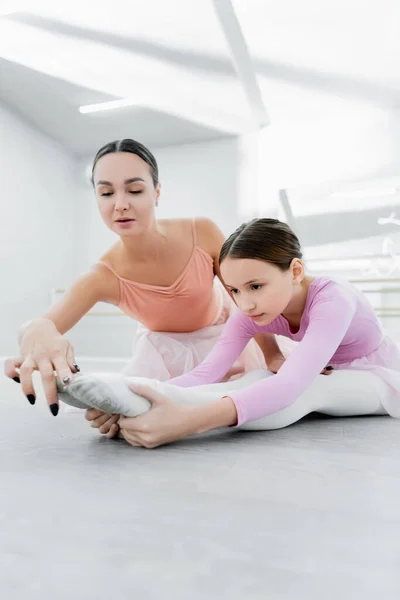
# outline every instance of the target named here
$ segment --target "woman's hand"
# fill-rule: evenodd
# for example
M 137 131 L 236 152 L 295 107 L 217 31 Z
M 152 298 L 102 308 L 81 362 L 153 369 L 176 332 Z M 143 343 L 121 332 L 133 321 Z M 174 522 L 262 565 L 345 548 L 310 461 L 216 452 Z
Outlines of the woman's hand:
M 328 365 L 328 366 L 324 368 L 321 372 L 322 375 L 330 375 L 332 374 L 334 370 L 333 367 L 332 367 Z
M 111 415 L 109 414 L 94 408 L 86 410 L 85 414 L 85 418 L 89 421 L 92 428 L 98 428 L 100 433 L 104 434 L 110 439 L 115 437 L 119 432 L 119 427 L 118 422 L 120 418 L 120 414 Z
M 120 433 L 125 440 L 133 446 L 152 448 L 169 443 L 197 432 L 198 428 L 196 407 L 178 405 L 169 400 L 166 396 L 147 386 L 135 384 L 130 384 L 130 389 L 148 400 L 152 405 L 150 410 L 146 413 L 137 417 L 131 418 L 122 417 L 119 422 Z
M 34 371 L 38 370 L 42 379 L 45 396 L 54 417 L 58 414 L 58 400 L 54 370 L 61 381 L 66 381 L 71 375 L 80 370 L 75 362 L 73 347 L 66 338 L 60 334 L 51 320 L 47 319 L 38 319 L 28 324 L 24 330 L 20 342 L 20 353 L 18 357 L 6 359 L 4 368 L 6 376 L 21 384 L 22 389 L 31 404 L 35 403 L 36 397 L 32 377 Z
M 267 365 L 268 366 L 268 370 L 276 374 L 284 363 L 286 359 L 283 355 L 279 354 L 279 355 L 270 360 Z

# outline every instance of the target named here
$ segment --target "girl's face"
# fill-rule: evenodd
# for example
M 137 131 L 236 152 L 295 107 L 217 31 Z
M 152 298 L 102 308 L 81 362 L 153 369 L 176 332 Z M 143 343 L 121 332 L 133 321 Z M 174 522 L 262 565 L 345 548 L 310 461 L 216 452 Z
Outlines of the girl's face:
M 160 192 L 160 183 L 154 188 L 149 165 L 136 155 L 128 152 L 119 152 L 105 155 L 98 160 L 93 175 L 96 196 L 100 213 L 103 220 L 110 229 L 121 236 L 133 236 L 147 231 L 153 224 L 155 219 L 154 208 L 157 203 Z
M 303 273 L 302 262 L 295 258 L 287 271 L 282 271 L 273 264 L 260 260 L 231 258 L 227 257 L 221 264 L 220 268 L 222 277 L 227 287 L 231 292 L 238 307 L 258 325 L 266 325 L 270 323 L 285 311 L 293 298 L 295 285 L 300 283 Z

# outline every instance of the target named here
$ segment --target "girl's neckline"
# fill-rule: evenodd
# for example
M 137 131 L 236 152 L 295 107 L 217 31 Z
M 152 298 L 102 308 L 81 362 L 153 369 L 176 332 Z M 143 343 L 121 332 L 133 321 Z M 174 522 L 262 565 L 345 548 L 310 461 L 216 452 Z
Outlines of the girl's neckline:
M 288 330 L 291 335 L 294 336 L 298 335 L 302 330 L 304 323 L 305 318 L 305 314 L 308 309 L 311 297 L 311 290 L 316 284 L 320 279 L 319 277 L 315 277 L 310 283 L 307 290 L 306 300 L 304 308 L 300 319 L 300 323 L 297 331 L 293 331 L 293 330 L 288 320 L 281 314 L 281 318 L 283 319 Z

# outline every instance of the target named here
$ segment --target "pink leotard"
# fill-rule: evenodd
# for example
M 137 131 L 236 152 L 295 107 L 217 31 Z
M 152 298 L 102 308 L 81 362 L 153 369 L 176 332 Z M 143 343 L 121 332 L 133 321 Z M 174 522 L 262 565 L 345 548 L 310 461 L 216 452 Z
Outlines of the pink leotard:
M 341 365 L 369 355 L 377 349 L 382 339 L 382 331 L 378 320 L 372 307 L 362 293 L 350 284 L 346 282 L 335 281 L 327 277 L 318 277 L 312 281 L 309 287 L 305 306 L 298 331 L 292 331 L 287 320 L 281 315 L 265 326 L 259 326 L 238 309 L 226 322 L 222 335 L 206 359 L 192 371 L 169 381 L 181 387 L 189 387 L 220 382 L 252 337 L 260 333 L 271 333 L 285 336 L 299 343 L 275 376 L 264 379 L 244 389 L 229 394 L 235 404 L 238 416 L 238 425 L 248 421 L 257 419 L 287 407 L 295 401 L 328 364 Z

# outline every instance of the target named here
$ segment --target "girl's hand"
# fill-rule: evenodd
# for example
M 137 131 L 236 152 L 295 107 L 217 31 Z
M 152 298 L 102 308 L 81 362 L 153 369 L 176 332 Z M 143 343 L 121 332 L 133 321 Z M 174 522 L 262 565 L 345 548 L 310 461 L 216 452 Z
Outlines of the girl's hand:
M 152 448 L 169 443 L 197 432 L 198 428 L 196 421 L 194 407 L 178 405 L 172 402 L 164 395 L 154 390 L 147 386 L 135 384 L 130 384 L 130 389 L 148 400 L 152 406 L 148 412 L 137 417 L 131 418 L 122 417 L 119 422 L 120 434 L 125 440 L 133 446 L 148 448 Z

